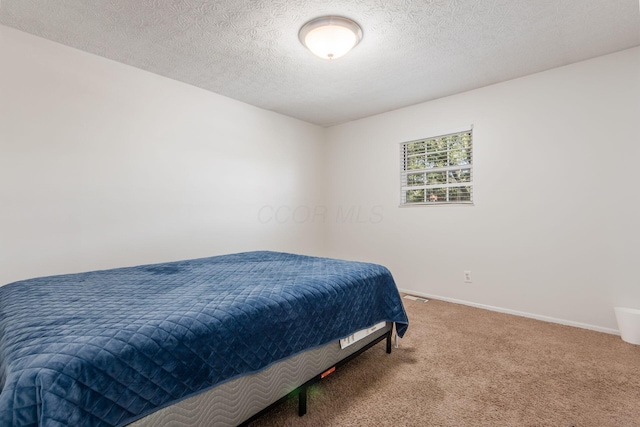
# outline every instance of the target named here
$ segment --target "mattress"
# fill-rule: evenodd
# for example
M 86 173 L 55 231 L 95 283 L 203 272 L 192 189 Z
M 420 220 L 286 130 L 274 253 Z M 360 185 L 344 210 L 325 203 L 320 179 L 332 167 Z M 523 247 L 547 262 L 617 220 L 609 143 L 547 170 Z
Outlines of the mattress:
M 382 321 L 395 322 L 397 332 L 401 337 L 409 323 L 390 271 L 379 265 L 272 252 L 252 252 L 176 262 L 33 279 L 0 287 L 0 426 L 42 425 L 121 426 L 164 407 L 241 376 L 261 371 L 272 364 L 313 348 L 319 347 Z
M 386 327 L 373 333 L 343 349 L 338 342 L 333 342 L 318 348 L 312 349 L 281 361 L 260 372 L 241 377 L 157 411 L 129 425 L 129 427 L 150 427 L 161 426 L 188 427 L 213 426 L 218 427 L 237 426 L 276 402 L 320 373 L 330 368 L 340 361 L 348 357 L 385 334 L 391 329 L 392 325 L 388 323 Z

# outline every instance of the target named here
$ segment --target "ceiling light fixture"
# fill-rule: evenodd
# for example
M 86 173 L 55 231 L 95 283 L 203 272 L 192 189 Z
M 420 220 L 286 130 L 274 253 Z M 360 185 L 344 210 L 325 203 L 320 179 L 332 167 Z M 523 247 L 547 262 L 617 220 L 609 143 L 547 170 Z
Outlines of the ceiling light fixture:
M 339 58 L 343 56 L 347 53 L 361 41 L 363 35 L 362 30 L 356 22 L 347 18 L 336 16 L 324 16 L 312 20 L 303 25 L 299 32 L 299 38 L 302 44 L 309 49 L 312 53 L 321 58 L 331 60 Z

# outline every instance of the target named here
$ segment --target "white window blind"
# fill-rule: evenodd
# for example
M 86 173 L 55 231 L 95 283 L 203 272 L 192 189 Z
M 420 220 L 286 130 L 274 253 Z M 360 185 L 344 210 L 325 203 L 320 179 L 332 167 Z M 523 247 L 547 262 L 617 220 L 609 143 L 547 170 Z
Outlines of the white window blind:
M 400 145 L 401 173 L 401 206 L 414 205 L 473 203 L 473 165 L 472 142 L 472 128 L 465 131 L 402 143 Z

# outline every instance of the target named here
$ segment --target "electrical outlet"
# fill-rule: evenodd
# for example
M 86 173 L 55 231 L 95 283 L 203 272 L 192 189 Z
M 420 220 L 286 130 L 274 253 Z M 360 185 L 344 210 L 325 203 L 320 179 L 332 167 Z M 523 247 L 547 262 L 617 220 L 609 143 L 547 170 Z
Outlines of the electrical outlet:
M 463 270 L 464 278 L 464 283 L 472 283 L 471 272 L 470 270 L 465 270 L 464 272 Z

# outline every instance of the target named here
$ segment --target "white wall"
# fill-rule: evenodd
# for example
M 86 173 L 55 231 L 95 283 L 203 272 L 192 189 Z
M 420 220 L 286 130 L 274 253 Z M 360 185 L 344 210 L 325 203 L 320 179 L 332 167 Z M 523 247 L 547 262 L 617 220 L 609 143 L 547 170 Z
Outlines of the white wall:
M 392 270 L 399 287 L 423 294 L 530 315 L 615 333 L 614 305 L 640 307 L 640 276 L 634 269 L 638 261 L 639 218 L 638 181 L 640 94 L 640 48 L 637 48 L 330 128 L 325 156 L 328 211 L 335 212 L 352 210 L 352 215 L 334 215 L 327 220 L 328 255 L 383 263 Z M 462 128 L 474 124 L 474 206 L 444 206 L 399 208 L 399 143 Z M 463 284 L 463 270 L 472 270 L 473 284 Z
M 260 109 L 203 90 L 0 26 L 0 281 L 0 285 L 30 277 L 207 256 L 238 251 L 266 249 L 318 254 L 321 246 L 321 224 L 307 221 L 275 221 L 262 206 L 317 205 L 319 166 L 318 159 L 325 132 L 322 128 Z
M 636 165 L 640 153 L 636 125 L 640 110 L 640 49 L 634 49 L 342 125 L 327 130 L 253 107 L 218 95 L 0 26 L 0 284 L 29 277 L 213 255 L 245 250 L 267 249 L 325 255 L 383 263 L 391 268 L 401 289 L 612 331 L 616 328 L 612 307 L 616 304 L 640 308 L 640 282 L 636 273 L 639 210 Z M 475 124 L 475 205 L 400 209 L 398 143 L 469 125 Z M 462 284 L 462 270 L 472 270 L 474 284 Z

